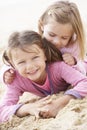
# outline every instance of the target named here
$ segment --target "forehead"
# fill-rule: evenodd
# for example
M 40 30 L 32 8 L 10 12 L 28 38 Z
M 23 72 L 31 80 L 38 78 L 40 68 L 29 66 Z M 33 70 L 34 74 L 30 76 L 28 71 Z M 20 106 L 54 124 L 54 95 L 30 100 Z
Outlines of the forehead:
M 14 53 L 20 51 L 30 53 L 38 53 L 42 50 L 38 45 L 34 44 L 33 45 L 29 45 L 25 46 L 22 48 L 18 48 L 18 47 L 11 50 L 11 53 Z
M 63 34 L 67 34 L 65 33 L 70 34 L 72 31 L 73 33 L 73 28 L 71 24 L 70 23 L 64 24 L 59 23 L 54 20 L 53 20 L 49 19 L 51 20 L 44 26 L 44 29 L 50 32 L 56 33 L 56 34 L 58 33 Z
M 42 50 L 38 45 L 34 44 L 36 45 L 31 45 L 26 47 L 22 49 L 20 48 L 16 48 L 12 49 L 10 53 L 11 57 L 11 60 L 16 60 L 22 58 L 26 58 L 27 56 L 30 57 L 36 55 L 43 55 L 41 54 L 45 55 L 44 54 L 43 48 Z

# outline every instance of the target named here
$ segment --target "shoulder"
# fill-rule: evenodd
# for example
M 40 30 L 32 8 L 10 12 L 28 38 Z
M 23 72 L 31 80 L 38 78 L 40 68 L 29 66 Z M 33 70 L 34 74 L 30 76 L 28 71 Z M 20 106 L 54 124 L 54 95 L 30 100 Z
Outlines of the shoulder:
M 55 70 L 60 70 L 67 67 L 68 65 L 63 61 L 58 61 L 53 63 L 52 63 L 48 65 L 49 68 Z
M 55 62 L 51 64 L 49 64 L 49 67 L 51 71 L 55 71 L 54 70 L 63 72 L 66 71 L 70 71 L 75 70 L 76 71 L 73 67 L 67 64 L 63 61 L 57 61 L 59 62 Z
M 66 64 L 64 61 L 56 61 L 56 62 L 49 64 L 49 66 L 58 67 L 58 66 L 62 66 Z

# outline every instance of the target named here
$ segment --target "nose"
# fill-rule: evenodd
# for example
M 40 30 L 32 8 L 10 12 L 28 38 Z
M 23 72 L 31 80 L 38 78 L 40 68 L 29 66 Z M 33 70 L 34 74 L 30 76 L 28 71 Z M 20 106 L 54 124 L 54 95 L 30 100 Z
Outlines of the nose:
M 33 63 L 32 62 L 28 62 L 26 65 L 26 70 L 28 71 L 32 71 L 34 67 Z
M 27 62 L 26 66 L 26 70 L 27 72 L 31 72 L 35 71 L 35 67 L 36 67 L 34 63 L 31 61 L 29 62 Z

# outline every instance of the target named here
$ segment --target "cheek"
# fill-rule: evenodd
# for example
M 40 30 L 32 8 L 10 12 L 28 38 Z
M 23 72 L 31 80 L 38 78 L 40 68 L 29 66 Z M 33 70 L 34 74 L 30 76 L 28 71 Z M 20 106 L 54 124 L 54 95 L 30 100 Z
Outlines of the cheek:
M 47 39 L 48 40 L 50 40 L 50 37 L 48 33 L 44 31 L 43 33 L 43 37 Z
M 43 57 L 43 59 L 37 62 L 36 64 L 42 68 L 44 69 L 46 66 L 46 58 L 44 59 Z
M 48 35 L 47 35 L 42 36 L 48 40 L 48 41 L 52 43 L 53 39 L 53 38 Z
M 20 71 L 18 71 L 21 76 L 26 77 L 24 70 L 20 69 L 18 70 Z
M 44 64 L 46 64 L 44 60 L 43 59 L 35 62 L 35 66 L 44 66 Z
M 41 64 L 41 69 L 44 71 L 46 68 L 46 63 L 42 61 Z
M 19 66 L 18 67 L 17 65 L 16 69 L 22 76 L 23 71 L 24 73 L 24 68 Z
M 69 40 L 67 40 L 63 42 L 64 46 L 67 46 L 69 42 Z

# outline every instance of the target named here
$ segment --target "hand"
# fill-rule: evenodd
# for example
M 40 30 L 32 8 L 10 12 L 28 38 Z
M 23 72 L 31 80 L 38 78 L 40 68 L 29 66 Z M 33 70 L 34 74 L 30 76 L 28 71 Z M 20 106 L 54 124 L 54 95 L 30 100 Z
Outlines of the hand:
M 58 112 L 58 109 L 55 107 L 57 107 L 56 100 L 51 101 L 49 104 L 44 105 L 40 110 L 39 115 L 39 116 L 43 118 L 55 118 Z
M 4 74 L 3 78 L 5 83 L 7 84 L 11 84 L 15 78 L 15 73 L 13 69 L 8 69 L 10 70 L 7 70 Z
M 56 116 L 60 110 L 66 106 L 71 99 L 74 99 L 74 97 L 69 95 L 65 95 L 55 100 L 53 100 L 50 102 L 48 103 L 50 104 L 43 105 L 45 106 L 40 109 L 40 114 L 39 115 L 44 118 L 48 118 L 52 117 L 50 118 L 54 117 L 52 118 L 56 117 Z
M 37 118 L 41 117 L 39 115 L 39 114 L 42 107 L 44 107 L 44 105 L 46 105 L 50 103 L 51 101 L 50 96 L 47 96 L 47 97 L 39 99 L 38 101 L 32 103 L 28 103 L 23 105 L 16 111 L 16 115 L 20 117 L 26 116 L 30 114 L 31 115 L 33 115 Z
M 66 64 L 71 65 L 71 66 L 76 64 L 76 60 L 70 53 L 66 53 L 62 55 L 63 59 Z

